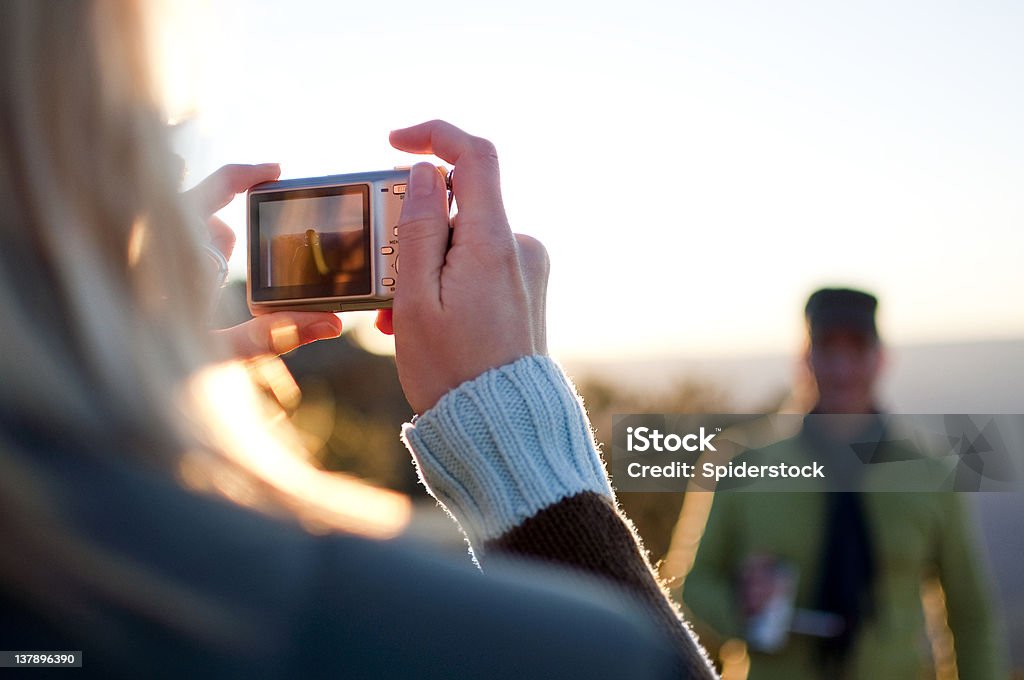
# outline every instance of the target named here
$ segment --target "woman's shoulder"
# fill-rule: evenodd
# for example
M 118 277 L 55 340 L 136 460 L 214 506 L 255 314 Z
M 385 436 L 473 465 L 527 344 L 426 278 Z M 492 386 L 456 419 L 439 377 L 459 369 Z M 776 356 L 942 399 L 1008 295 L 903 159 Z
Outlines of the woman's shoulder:
M 140 666 L 161 668 L 171 675 L 209 669 L 228 676 L 243 674 L 315 676 L 347 668 L 350 676 L 439 677 L 532 677 L 555 669 L 564 677 L 625 677 L 649 668 L 650 677 L 668 677 L 674 658 L 643 613 L 579 576 L 530 564 L 481 573 L 470 564 L 408 537 L 382 541 L 342 533 L 314 534 L 295 521 L 273 518 L 221 499 L 191 492 L 174 480 L 135 466 L 51 450 L 40 457 L 56 499 L 61 526 L 109 571 L 109 582 L 101 572 L 87 599 L 96 623 L 57 619 L 22 602 L 18 611 L 22 620 L 38 619 L 39 624 L 25 629 L 58 635 L 81 648 L 94 667 L 114 676 Z

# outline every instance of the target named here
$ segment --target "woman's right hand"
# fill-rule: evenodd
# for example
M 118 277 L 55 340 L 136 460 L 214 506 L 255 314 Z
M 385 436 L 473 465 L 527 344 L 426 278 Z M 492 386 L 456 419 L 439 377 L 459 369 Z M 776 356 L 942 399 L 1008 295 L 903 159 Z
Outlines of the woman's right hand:
M 395 334 L 398 374 L 410 406 L 419 414 L 432 407 L 447 392 L 489 370 L 530 354 L 546 354 L 545 302 L 549 265 L 545 248 L 533 238 L 511 233 L 502 202 L 497 155 L 493 145 L 440 120 L 392 132 L 391 145 L 407 152 L 435 155 L 454 166 L 453 185 L 459 209 L 452 228 L 449 250 L 449 211 L 444 180 L 435 167 L 424 162 L 413 166 L 398 228 L 401 270 L 391 314 L 386 310 L 378 316 L 378 328 Z

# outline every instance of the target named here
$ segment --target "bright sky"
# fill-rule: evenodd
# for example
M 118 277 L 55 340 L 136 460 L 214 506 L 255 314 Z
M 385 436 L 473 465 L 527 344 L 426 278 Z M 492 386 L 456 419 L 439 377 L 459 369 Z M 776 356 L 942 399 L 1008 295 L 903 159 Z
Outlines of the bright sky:
M 549 340 L 554 354 L 565 357 L 617 357 L 667 354 L 734 355 L 792 350 L 799 337 L 802 301 L 818 285 L 841 283 L 867 287 L 880 295 L 882 328 L 891 343 L 1024 337 L 1024 39 L 1024 4 L 991 0 L 972 2 L 697 2 L 637 0 L 627 2 L 377 2 L 210 0 L 195 50 L 175 63 L 189 104 L 200 111 L 180 142 L 195 181 L 223 163 L 279 161 L 287 178 L 386 168 L 412 160 L 388 147 L 388 130 L 439 116 L 496 143 L 501 159 L 506 206 L 514 229 L 540 238 L 550 250 Z M 224 212 L 230 223 L 244 233 L 244 208 L 240 200 Z M 244 259 L 234 259 L 235 272 L 244 273 Z

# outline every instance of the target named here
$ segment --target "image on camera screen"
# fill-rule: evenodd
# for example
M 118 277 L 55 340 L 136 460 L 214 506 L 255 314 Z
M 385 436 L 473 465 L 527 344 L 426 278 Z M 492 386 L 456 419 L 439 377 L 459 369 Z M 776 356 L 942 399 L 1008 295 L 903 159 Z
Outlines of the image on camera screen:
M 252 263 L 258 285 L 254 287 L 254 298 L 260 300 L 276 300 L 313 297 L 328 297 L 369 294 L 371 290 L 370 254 L 369 189 L 367 185 L 355 185 L 263 194 L 256 197 L 253 213 L 259 241 L 258 261 Z

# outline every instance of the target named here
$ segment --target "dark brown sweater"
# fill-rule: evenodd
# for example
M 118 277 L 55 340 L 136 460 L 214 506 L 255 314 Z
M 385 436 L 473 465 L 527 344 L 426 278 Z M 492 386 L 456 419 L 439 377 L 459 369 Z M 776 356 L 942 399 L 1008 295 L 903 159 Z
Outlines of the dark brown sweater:
M 501 553 L 532 558 L 575 569 L 610 580 L 626 589 L 642 606 L 646 608 L 675 643 L 686 678 L 711 678 L 716 677 L 706 656 L 696 641 L 677 607 L 668 597 L 653 571 L 631 525 L 608 498 L 592 492 L 584 492 L 549 506 L 500 537 L 486 544 L 487 553 Z
M 620 587 L 615 592 L 625 591 L 675 643 L 682 678 L 714 678 L 713 670 L 680 614 L 663 591 L 628 520 L 618 512 L 611 485 L 600 458 L 583 405 L 572 384 L 554 361 L 545 356 L 529 356 L 485 373 L 449 392 L 430 410 L 404 427 L 403 437 L 412 452 L 423 484 L 460 524 L 485 572 L 491 553 L 525 557 L 554 564 L 601 578 Z

